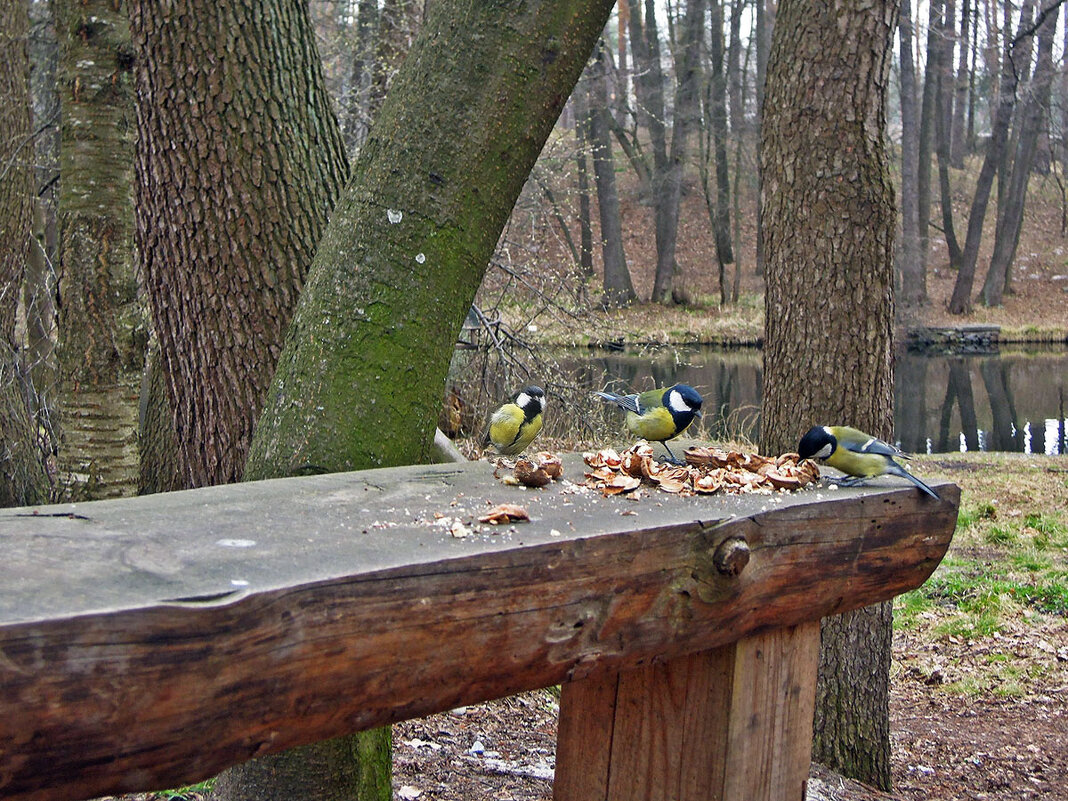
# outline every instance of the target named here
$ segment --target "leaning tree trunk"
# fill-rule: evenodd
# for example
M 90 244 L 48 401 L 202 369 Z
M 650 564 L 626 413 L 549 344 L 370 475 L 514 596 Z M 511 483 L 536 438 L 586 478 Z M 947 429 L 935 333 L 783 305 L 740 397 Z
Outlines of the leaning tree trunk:
M 29 69 L 27 46 L 29 21 L 26 4 L 20 0 L 0 0 L 0 171 L 3 175 L 0 185 L 0 507 L 25 505 L 46 502 L 48 493 L 48 484 L 36 443 L 36 434 L 22 385 L 22 372 L 15 333 L 17 303 L 22 277 L 29 251 L 34 202 Z
M 60 50 L 59 84 L 62 109 L 59 212 L 59 365 L 61 386 L 59 458 L 60 480 L 68 496 L 86 500 L 135 494 L 139 467 L 137 436 L 138 396 L 147 342 L 146 317 L 139 296 L 133 237 L 133 184 L 134 116 L 133 59 L 126 4 L 109 0 L 56 0 L 54 7 Z
M 1004 203 L 1000 204 L 993 252 L 982 292 L 983 302 L 988 306 L 1001 305 L 1003 293 L 1009 286 L 1010 269 L 1016 252 L 1022 223 L 1028 183 L 1037 150 L 1039 136 L 1043 131 L 1049 106 L 1054 72 L 1052 52 L 1057 20 L 1056 14 L 1048 13 L 1038 30 L 1037 61 L 1021 115 L 1020 133 L 1007 186 L 1004 193 Z
M 401 69 L 355 165 L 353 177 L 325 233 L 292 324 L 249 459 L 248 478 L 312 468 L 340 470 L 421 462 L 428 458 L 453 345 L 514 203 L 608 17 L 612 0 L 540 0 L 503 7 L 478 0 L 438 0 L 430 5 L 425 25 Z
M 870 3 L 853 0 L 830 6 L 817 0 L 785 0 L 780 4 L 768 68 L 761 151 L 766 268 L 764 397 L 762 407 L 762 448 L 772 453 L 795 449 L 799 437 L 810 424 L 852 424 L 880 436 L 890 436 L 892 424 L 893 243 L 896 217 L 884 138 L 886 93 L 897 4 L 892 0 Z M 885 604 L 828 620 L 824 626 L 813 757 L 844 773 L 886 788 L 889 784 L 889 709 L 890 611 Z
M 995 109 L 990 140 L 987 145 L 978 177 L 968 217 L 968 225 L 961 257 L 961 264 L 947 310 L 953 314 L 968 314 L 972 308 L 971 297 L 983 227 L 995 176 L 1008 144 L 1010 126 L 1014 114 L 1018 76 L 1022 61 L 1017 61 L 1016 45 L 1031 36 L 1026 32 L 1031 24 L 1027 12 L 1031 5 L 1025 4 L 1021 20 L 1019 36 L 1006 44 L 1001 70 L 997 104 Z

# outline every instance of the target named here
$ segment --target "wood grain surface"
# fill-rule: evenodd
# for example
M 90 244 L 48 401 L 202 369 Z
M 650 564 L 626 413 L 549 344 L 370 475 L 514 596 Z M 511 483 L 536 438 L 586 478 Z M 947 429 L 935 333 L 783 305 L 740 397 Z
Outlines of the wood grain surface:
M 941 559 L 952 535 L 960 494 L 953 484 L 938 485 L 943 503 L 898 485 L 777 496 L 604 498 L 566 483 L 528 492 L 499 483 L 486 463 L 392 469 L 249 483 L 126 500 L 0 511 L 0 798 L 70 799 L 181 785 L 264 753 L 567 680 L 654 664 L 888 598 L 922 583 Z M 526 507 L 531 522 L 478 530 L 476 518 L 501 501 Z M 745 540 L 750 558 L 737 573 L 717 569 L 716 548 L 731 538 Z M 577 457 L 565 458 L 565 477 L 580 481 L 583 471 Z

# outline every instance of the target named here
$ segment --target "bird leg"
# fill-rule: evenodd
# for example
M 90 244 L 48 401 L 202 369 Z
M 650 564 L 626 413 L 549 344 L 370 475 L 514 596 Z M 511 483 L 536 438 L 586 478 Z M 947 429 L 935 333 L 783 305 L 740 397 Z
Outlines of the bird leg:
M 662 443 L 669 456 L 665 461 L 678 466 L 683 466 L 687 463 L 683 460 L 681 460 L 675 456 L 669 447 L 666 441 L 662 441 Z

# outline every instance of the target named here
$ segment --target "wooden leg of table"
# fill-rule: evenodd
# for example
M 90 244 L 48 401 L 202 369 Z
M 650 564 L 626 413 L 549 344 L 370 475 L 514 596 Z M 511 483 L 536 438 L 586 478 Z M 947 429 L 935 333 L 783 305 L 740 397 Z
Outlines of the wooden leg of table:
M 819 647 L 819 622 L 775 630 L 724 647 L 641 668 L 597 674 L 562 686 L 554 801 L 802 801 L 809 768 L 812 721 Z

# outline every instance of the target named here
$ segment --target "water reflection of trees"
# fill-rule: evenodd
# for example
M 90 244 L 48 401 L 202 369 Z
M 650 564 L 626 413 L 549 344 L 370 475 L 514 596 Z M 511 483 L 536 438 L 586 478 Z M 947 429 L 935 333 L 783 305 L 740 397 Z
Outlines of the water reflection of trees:
M 1031 423 L 1019 413 L 1015 389 L 1019 380 L 1044 385 L 1034 374 L 1050 373 L 1040 368 L 1043 362 L 1029 361 L 1027 357 L 1008 357 L 1003 355 L 953 356 L 908 353 L 900 356 L 896 368 L 896 436 L 904 450 L 943 452 L 965 450 L 979 450 L 1042 453 L 1066 453 L 1064 437 L 1052 432 L 1064 429 L 1064 409 L 1060 408 L 1059 425 L 1048 425 L 1046 414 Z M 933 409 L 928 406 L 925 388 L 938 386 L 943 378 L 945 390 L 940 404 Z M 1048 409 L 1048 395 L 1025 384 L 1033 405 L 1036 399 Z M 1054 372 L 1063 371 L 1062 359 L 1049 362 Z M 936 365 L 939 375 L 931 375 Z M 1026 364 L 1025 370 L 1013 369 Z M 1029 368 L 1030 374 L 1020 377 Z M 981 391 L 982 402 L 976 399 Z M 1056 390 L 1063 394 L 1063 386 Z
M 1006 354 L 951 356 L 910 352 L 899 354 L 895 369 L 895 437 L 904 450 L 912 452 L 949 452 L 964 449 L 1068 454 L 1065 421 L 1064 376 L 1068 374 L 1068 357 L 1060 355 Z M 758 442 L 762 370 L 759 350 L 729 351 L 669 349 L 640 353 L 601 354 L 572 361 L 574 382 L 590 388 L 626 392 L 683 382 L 697 387 L 705 397 L 705 417 L 695 434 L 713 440 L 740 439 Z M 618 413 L 603 417 L 612 432 L 620 430 Z M 596 404 L 587 419 L 600 418 L 603 413 Z M 798 421 L 798 430 L 820 421 Z

